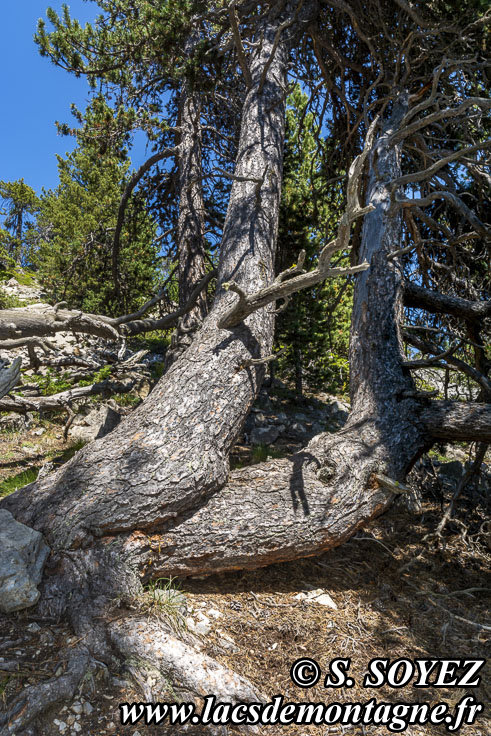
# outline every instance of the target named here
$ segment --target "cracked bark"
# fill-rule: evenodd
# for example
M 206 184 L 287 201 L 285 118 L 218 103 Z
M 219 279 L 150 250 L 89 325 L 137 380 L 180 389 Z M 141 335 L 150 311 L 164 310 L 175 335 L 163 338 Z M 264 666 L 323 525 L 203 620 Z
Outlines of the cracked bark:
M 285 108 L 284 92 L 288 51 L 284 42 L 279 43 L 261 91 L 259 87 L 262 71 L 271 54 L 280 19 L 263 19 L 263 44 L 254 51 L 250 66 L 254 84 L 244 102 L 236 170 L 239 179 L 233 183 L 224 231 L 219 270 L 219 281 L 214 306 L 189 348 L 170 369 L 144 403 L 115 432 L 83 449 L 60 471 L 1 502 L 20 520 L 43 531 L 53 550 L 42 586 L 41 608 L 46 615 L 59 616 L 66 612 L 77 635 L 83 636 L 90 658 L 106 661 L 112 657 L 109 642 L 115 643 L 123 657 L 144 646 L 137 624 L 131 627 L 138 640 L 133 642 L 129 632 L 97 624 L 115 597 L 127 602 L 141 591 L 141 583 L 128 556 L 124 559 L 120 541 L 136 528 L 148 531 L 198 506 L 225 484 L 228 473 L 228 454 L 256 396 L 264 374 L 264 365 L 252 365 L 246 370 L 238 369 L 245 361 L 271 354 L 274 323 L 273 305 L 251 314 L 245 322 L 230 330 L 218 329 L 216 324 L 236 298 L 220 285 L 233 279 L 249 292 L 258 291 L 273 280 L 282 168 Z M 258 699 L 252 685 L 217 663 L 189 649 L 187 657 L 194 667 L 177 668 L 177 656 L 183 648 L 163 625 L 160 638 L 163 643 L 161 669 L 163 678 L 169 674 L 183 679 L 178 686 L 195 699 L 216 687 L 218 676 L 227 699 Z M 0 725 L 0 734 L 20 733 L 39 712 L 29 707 L 29 700 L 21 698 Z M 63 692 L 70 694 L 78 679 L 75 674 Z M 108 544 L 108 533 L 117 535 L 116 544 Z M 29 692 L 25 696 L 36 703 L 37 693 Z M 253 182 L 267 173 L 260 188 Z
M 177 147 L 178 153 L 178 166 L 179 212 L 177 228 L 179 301 L 181 308 L 188 302 L 194 284 L 204 277 L 206 270 L 205 248 L 206 250 L 204 207 L 202 184 L 202 161 L 201 102 L 198 94 L 190 89 L 186 82 L 180 93 L 178 123 L 180 131 L 180 141 Z M 180 322 L 172 337 L 171 346 L 166 355 L 166 364 L 169 368 L 189 346 L 197 329 L 202 323 L 208 311 L 205 293 L 201 293 L 193 309 L 186 314 Z M 189 47 L 193 40 L 192 36 L 189 42 Z

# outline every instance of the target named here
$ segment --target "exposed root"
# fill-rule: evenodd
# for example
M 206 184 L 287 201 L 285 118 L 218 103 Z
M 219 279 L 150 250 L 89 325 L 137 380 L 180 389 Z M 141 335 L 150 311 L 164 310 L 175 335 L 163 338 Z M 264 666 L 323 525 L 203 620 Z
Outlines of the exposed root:
M 26 687 L 22 693 L 12 702 L 6 714 L 0 716 L 0 736 L 18 736 L 29 733 L 29 727 L 32 722 L 52 707 L 72 699 L 89 666 L 91 660 L 89 653 L 85 647 L 81 647 L 66 651 L 66 665 L 64 673 L 57 677 L 52 678 L 40 684 Z
M 202 704 L 202 699 L 207 695 L 214 694 L 218 701 L 233 702 L 266 702 L 265 697 L 256 690 L 250 681 L 200 651 L 201 645 L 197 639 L 185 633 L 181 639 L 170 633 L 162 621 L 142 618 L 127 618 L 111 623 L 109 631 L 113 645 L 127 660 L 132 668 L 131 663 L 138 662 L 138 668 L 152 671 L 155 689 L 149 690 L 145 682 L 143 686 L 145 696 L 154 701 L 159 699 L 192 702 L 199 708 Z M 250 733 L 256 733 L 255 727 L 244 727 L 243 730 Z

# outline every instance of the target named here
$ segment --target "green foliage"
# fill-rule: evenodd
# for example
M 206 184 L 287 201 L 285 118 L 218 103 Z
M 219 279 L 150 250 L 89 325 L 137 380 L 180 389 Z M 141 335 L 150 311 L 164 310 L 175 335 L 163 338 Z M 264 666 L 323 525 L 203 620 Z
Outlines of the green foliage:
M 35 481 L 37 478 L 39 472 L 39 468 L 30 468 L 0 482 L 0 498 L 9 495 L 19 489 Z
M 298 85 L 288 99 L 284 178 L 280 216 L 279 241 L 281 248 L 281 261 L 278 270 L 282 270 L 296 262 L 299 253 L 302 249 L 306 251 L 305 269 L 315 268 L 318 255 L 325 243 L 336 232 L 341 196 L 339 183 L 326 187 L 322 160 L 327 152 L 327 145 L 319 136 L 312 113 L 306 113 L 307 98 Z M 278 361 L 279 374 L 294 378 L 298 394 L 303 384 L 315 388 L 323 387 L 331 392 L 345 393 L 348 381 L 348 362 L 349 330 L 352 300 L 352 285 L 340 279 L 327 281 L 296 294 L 278 320 L 277 338 L 279 347 L 286 351 Z M 340 265 L 348 265 L 348 258 L 342 254 Z
M 32 226 L 32 216 L 38 211 L 39 201 L 37 196 L 33 189 L 26 184 L 22 178 L 12 182 L 0 181 L 0 215 L 4 216 L 3 225 L 0 229 L 0 268 L 10 270 L 14 268 L 16 264 L 21 265 L 31 265 L 35 259 L 35 249 L 36 243 Z
M 7 309 L 11 309 L 22 306 L 25 306 L 25 302 L 12 295 L 7 294 L 0 285 L 0 310 Z M 0 276 L 0 281 L 3 280 Z
M 79 381 L 79 386 L 89 386 L 93 384 L 103 382 L 109 378 L 111 374 L 111 366 L 107 365 L 102 368 L 98 371 L 91 375 L 86 378 Z
M 68 390 L 73 386 L 72 382 L 70 380 L 70 372 L 57 373 L 55 369 L 48 367 L 45 375 L 41 374 L 35 374 L 29 378 L 30 382 L 37 383 L 43 396 L 53 395 L 60 392 Z
M 120 242 L 120 291 L 115 291 L 112 278 L 112 246 L 119 205 L 129 169 L 126 150 L 119 146 L 103 150 L 96 143 L 83 141 L 67 158 L 58 157 L 60 185 L 53 191 L 43 192 L 37 224 L 41 236 L 39 277 L 51 301 L 67 301 L 71 307 L 78 307 L 87 312 L 117 315 L 137 310 L 148 297 L 156 278 L 155 224 L 138 197 L 133 197 L 127 207 Z M 87 118 L 95 124 L 93 107 Z M 99 105 L 98 114 L 109 108 Z

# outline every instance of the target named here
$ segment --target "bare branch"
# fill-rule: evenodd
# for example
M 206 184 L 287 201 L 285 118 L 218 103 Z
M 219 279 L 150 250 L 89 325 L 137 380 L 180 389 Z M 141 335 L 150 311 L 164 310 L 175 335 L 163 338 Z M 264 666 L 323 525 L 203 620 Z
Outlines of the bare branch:
M 394 194 L 394 206 L 405 207 L 403 208 L 419 207 L 419 208 L 427 206 L 437 199 L 444 199 L 449 201 L 454 205 L 456 209 L 460 211 L 479 233 L 485 237 L 489 237 L 491 233 L 490 229 L 482 223 L 480 219 L 475 214 L 462 200 L 462 199 L 452 192 L 445 190 L 439 190 L 428 194 L 425 198 L 405 199 L 398 199 Z
M 435 439 L 441 439 L 453 441 L 475 441 L 487 443 L 491 443 L 491 404 L 466 403 L 457 401 L 432 401 L 429 407 L 423 409 L 419 416 L 431 437 Z
M 128 393 L 134 386 L 135 382 L 126 382 L 105 381 L 88 386 L 76 387 L 50 396 L 34 397 L 13 396 L 10 398 L 0 398 L 0 412 L 12 412 L 24 414 L 29 411 L 52 411 L 64 409 L 76 401 L 94 395 L 110 395 L 116 393 Z
M 130 197 L 136 185 L 148 170 L 156 163 L 166 158 L 176 155 L 178 151 L 177 147 L 176 148 L 166 149 L 153 155 L 143 163 L 131 178 L 125 188 L 120 202 L 116 227 L 113 240 L 112 253 L 112 275 L 115 288 L 119 289 L 119 264 L 120 238 L 124 222 L 125 211 Z
M 472 321 L 483 319 L 487 317 L 491 317 L 491 301 L 484 302 L 472 301 L 455 296 L 448 295 L 438 292 L 430 290 L 413 283 L 405 283 L 404 288 L 404 304 L 408 307 L 422 308 L 432 313 L 449 314 Z
M 308 273 L 303 273 L 285 281 L 289 274 L 298 273 L 298 264 L 284 272 L 270 285 L 252 295 L 246 295 L 236 283 L 227 283 L 222 286 L 239 294 L 239 301 L 218 320 L 218 328 L 229 329 L 237 325 L 253 312 L 279 299 L 286 299 L 292 294 L 326 279 L 338 276 L 355 274 L 366 270 L 370 265 L 366 262 L 350 268 L 329 268 L 330 260 L 334 252 L 349 249 L 350 232 L 352 223 L 375 208 L 371 204 L 362 208 L 359 203 L 358 191 L 365 161 L 372 148 L 378 121 L 377 116 L 368 130 L 363 151 L 354 160 L 350 166 L 347 187 L 347 206 L 339 222 L 337 237 L 326 245 L 319 256 L 317 268 Z M 301 269 L 305 257 L 301 252 L 299 256 Z
M 404 340 L 415 347 L 423 353 L 435 355 L 434 357 L 424 361 L 412 361 L 404 365 L 410 368 L 425 367 L 430 364 L 434 364 L 438 361 L 445 360 L 447 364 L 452 366 L 469 377 L 481 386 L 486 397 L 491 397 L 491 381 L 477 369 L 458 358 L 453 355 L 454 348 L 444 353 L 439 352 L 439 348 L 427 341 L 419 338 L 410 333 L 405 330 L 403 333 Z M 421 365 L 414 365 L 419 362 Z
M 229 7 L 229 19 L 237 52 L 237 55 L 244 78 L 245 83 L 248 89 L 252 89 L 253 83 L 252 78 L 239 30 L 238 19 L 236 8 L 236 0 L 234 0 Z
M 408 137 L 427 126 L 443 119 L 447 120 L 451 118 L 458 117 L 470 107 L 475 106 L 484 109 L 491 109 L 491 100 L 487 98 L 470 97 L 466 99 L 456 107 L 449 107 L 436 111 L 425 116 L 408 125 L 397 130 L 391 137 L 391 141 L 395 143 Z

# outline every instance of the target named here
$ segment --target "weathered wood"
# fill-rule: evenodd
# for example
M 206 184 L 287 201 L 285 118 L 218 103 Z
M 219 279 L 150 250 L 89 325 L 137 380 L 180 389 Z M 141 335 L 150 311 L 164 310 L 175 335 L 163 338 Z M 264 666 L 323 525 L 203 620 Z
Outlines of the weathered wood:
M 454 441 L 461 441 L 491 443 L 491 404 L 486 404 L 452 401 L 431 401 L 429 406 L 422 411 L 420 417 L 430 435 L 435 439 Z
M 19 380 L 22 361 L 21 357 L 16 357 L 10 365 L 6 366 L 4 365 L 0 367 L 0 399 L 11 391 L 15 387 Z
M 445 294 L 428 289 L 413 283 L 406 283 L 404 287 L 404 304 L 409 307 L 422 308 L 432 313 L 449 314 L 469 320 L 480 320 L 491 316 L 491 301 L 485 301 L 480 302 L 468 300 L 460 297 Z

